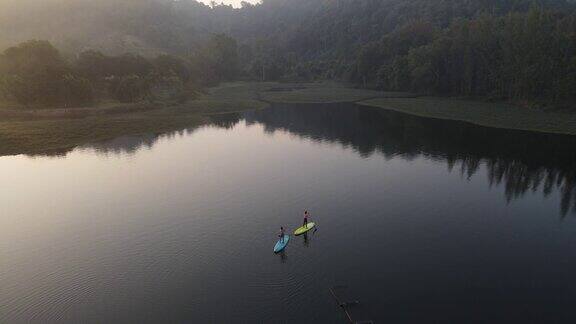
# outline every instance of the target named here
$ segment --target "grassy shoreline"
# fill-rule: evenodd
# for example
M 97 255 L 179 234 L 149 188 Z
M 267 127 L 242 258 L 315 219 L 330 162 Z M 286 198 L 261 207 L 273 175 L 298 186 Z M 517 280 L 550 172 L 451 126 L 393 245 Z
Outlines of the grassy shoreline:
M 182 104 L 154 103 L 120 104 L 99 107 L 64 109 L 42 109 L 28 110 L 0 109 L 0 156 L 26 154 L 42 154 L 69 150 L 80 145 L 116 138 L 120 136 L 167 132 L 201 125 L 207 122 L 207 115 L 266 108 L 268 104 L 256 99 L 256 93 L 253 86 L 244 86 L 239 83 L 236 91 L 231 91 L 225 86 L 210 89 L 207 94 L 195 100 Z
M 417 98 L 376 98 L 358 102 L 358 104 L 406 113 L 422 117 L 461 121 L 487 127 L 569 135 L 576 135 L 576 114 L 559 111 L 544 111 L 539 109 L 523 107 L 502 103 L 490 103 L 460 99 L 431 97 L 419 97 Z
M 77 146 L 127 135 L 137 135 L 151 133 L 162 133 L 200 125 L 206 122 L 208 115 L 262 109 L 276 103 L 329 103 L 346 102 L 392 110 L 424 117 L 457 120 L 490 127 L 527 130 L 532 131 L 576 135 L 576 115 L 564 112 L 545 112 L 540 110 L 502 104 L 496 104 L 465 100 L 429 97 L 418 97 L 405 93 L 394 93 L 352 88 L 333 82 L 291 84 L 270 82 L 231 82 L 209 89 L 205 95 L 184 104 L 144 103 L 125 105 L 107 103 L 103 106 L 85 108 L 28 110 L 0 109 L 0 155 L 33 154 L 70 149 Z

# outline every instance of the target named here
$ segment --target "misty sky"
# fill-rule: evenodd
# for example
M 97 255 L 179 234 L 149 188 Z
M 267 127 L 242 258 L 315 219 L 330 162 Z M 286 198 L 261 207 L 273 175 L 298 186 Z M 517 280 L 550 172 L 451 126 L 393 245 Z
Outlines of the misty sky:
M 245 2 L 256 3 L 260 1 L 258 0 L 214 0 L 218 3 L 232 4 L 233 6 L 238 7 L 240 6 L 241 1 L 247 1 Z M 210 0 L 198 0 L 207 4 L 208 4 L 212 1 Z

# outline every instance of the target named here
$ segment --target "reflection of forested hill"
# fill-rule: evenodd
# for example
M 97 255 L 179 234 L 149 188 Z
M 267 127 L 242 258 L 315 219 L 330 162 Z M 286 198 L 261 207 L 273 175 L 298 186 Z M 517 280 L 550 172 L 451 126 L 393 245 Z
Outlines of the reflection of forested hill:
M 576 211 L 576 150 L 576 137 L 487 128 L 459 122 L 423 118 L 379 109 L 340 104 L 341 105 L 324 105 L 278 106 L 273 109 L 264 110 L 247 113 L 245 117 L 248 123 L 262 123 L 268 131 L 285 130 L 303 137 L 340 143 L 344 146 L 351 147 L 364 157 L 373 154 L 380 154 L 387 158 L 395 156 L 410 158 L 422 155 L 437 160 L 445 161 L 451 170 L 456 166 L 460 167 L 462 173 L 471 176 L 476 173 L 483 162 L 488 168 L 490 184 L 505 186 L 507 199 L 517 198 L 530 191 L 540 191 L 546 196 L 556 189 L 562 193 L 562 210 L 564 214 L 571 210 Z
M 175 137 L 190 135 L 198 129 L 196 126 L 184 129 L 160 134 L 153 133 L 141 135 L 131 135 L 123 136 L 113 139 L 90 143 L 76 147 L 49 151 L 39 152 L 35 154 L 27 154 L 27 156 L 52 157 L 64 157 L 75 149 L 86 150 L 92 150 L 100 155 L 116 155 L 123 154 L 132 155 L 143 149 L 151 149 L 159 140 L 166 139 L 171 139 Z M 241 117 L 239 114 L 223 114 L 221 115 L 213 116 L 209 126 L 220 128 L 229 129 L 235 126 L 239 121 Z
M 488 128 L 460 122 L 423 118 L 385 110 L 346 104 L 309 105 L 278 105 L 272 108 L 240 114 L 236 113 L 212 116 L 211 126 L 226 129 L 232 128 L 244 118 L 248 124 L 262 124 L 266 132 L 281 130 L 312 140 L 339 143 L 343 146 L 353 148 L 359 155 L 366 157 L 376 154 L 389 158 L 397 156 L 407 159 L 423 156 L 432 159 L 445 162 L 450 170 L 458 169 L 469 178 L 476 173 L 482 164 L 487 167 L 490 185 L 504 186 L 507 200 L 518 198 L 531 191 L 540 192 L 545 196 L 557 190 L 562 194 L 561 207 L 563 215 L 571 211 L 576 213 L 576 137 Z M 131 136 L 84 146 L 101 154 L 132 154 L 144 147 L 152 147 L 159 139 L 193 133 L 195 128 L 163 135 Z M 54 152 L 55 155 L 64 155 L 68 152 Z
M 142 148 L 146 148 L 150 149 L 159 139 L 162 135 L 154 134 L 148 134 L 146 135 L 123 136 L 112 140 L 94 143 L 83 146 L 81 148 L 91 149 L 101 154 L 133 154 Z M 165 135 L 170 137 L 170 134 Z

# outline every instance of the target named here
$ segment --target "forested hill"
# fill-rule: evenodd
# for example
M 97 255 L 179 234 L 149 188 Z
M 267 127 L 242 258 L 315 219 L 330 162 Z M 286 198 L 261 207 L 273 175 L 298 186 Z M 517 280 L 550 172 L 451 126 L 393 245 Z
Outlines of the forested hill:
M 234 37 L 242 44 L 253 46 L 263 43 L 286 52 L 291 52 L 308 57 L 339 57 L 343 55 L 353 55 L 358 47 L 368 42 L 380 40 L 389 33 L 410 22 L 425 21 L 441 29 L 460 19 L 472 19 L 482 15 L 503 16 L 513 12 L 526 12 L 531 8 L 550 10 L 568 15 L 575 9 L 574 0 L 263 0 L 263 4 L 255 5 L 245 4 L 240 10 L 224 5 L 208 6 L 192 0 L 0 0 L 0 48 L 31 39 L 49 40 L 63 50 L 78 51 L 86 48 L 99 49 L 116 54 L 127 51 L 169 52 L 176 55 L 192 49 L 211 33 L 227 33 Z
M 65 52 L 76 53 L 93 48 L 109 54 L 129 52 L 150 56 L 167 53 L 185 57 L 194 54 L 213 33 L 225 33 L 237 40 L 241 77 L 264 79 L 302 79 L 327 78 L 348 80 L 363 86 L 381 89 L 464 95 L 486 96 L 498 99 L 523 99 L 544 98 L 548 100 L 562 101 L 574 99 L 576 84 L 576 5 L 574 0 L 265 0 L 259 5 L 244 4 L 239 10 L 222 4 L 210 7 L 192 0 L 2 0 L 0 4 L 0 46 L 7 47 L 28 39 L 47 39 Z
M 428 22 L 439 28 L 445 28 L 458 19 L 471 19 L 484 14 L 492 16 L 503 16 L 513 12 L 526 12 L 532 8 L 536 8 L 566 12 L 573 11 L 574 5 L 565 0 L 417 0 L 265 0 L 262 5 L 247 7 L 242 13 L 250 23 L 246 24 L 242 22 L 236 27 L 242 30 L 242 36 L 256 35 L 276 38 L 289 50 L 294 50 L 314 56 L 328 52 L 343 54 L 366 42 L 375 41 L 405 24 L 415 20 Z
M 252 18 L 246 21 L 260 21 L 257 17 L 271 17 L 287 11 L 268 25 L 249 30 L 251 24 L 243 25 L 239 38 L 249 35 L 261 35 L 255 62 L 262 61 L 277 75 L 289 75 L 305 78 L 315 77 L 345 79 L 361 85 L 382 89 L 490 97 L 496 99 L 531 100 L 537 98 L 559 101 L 575 98 L 576 90 L 576 18 L 574 1 L 554 0 L 473 0 L 326 0 L 322 1 L 290 0 L 267 0 L 260 6 L 249 8 L 244 14 Z

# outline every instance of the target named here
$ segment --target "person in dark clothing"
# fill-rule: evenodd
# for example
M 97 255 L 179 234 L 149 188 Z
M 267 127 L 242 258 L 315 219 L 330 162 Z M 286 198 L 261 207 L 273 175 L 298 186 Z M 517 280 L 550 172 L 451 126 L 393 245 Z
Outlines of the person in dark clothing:
M 308 211 L 304 211 L 304 214 L 303 227 L 307 228 L 308 222 L 309 213 Z

